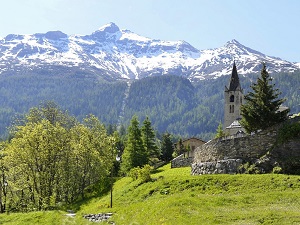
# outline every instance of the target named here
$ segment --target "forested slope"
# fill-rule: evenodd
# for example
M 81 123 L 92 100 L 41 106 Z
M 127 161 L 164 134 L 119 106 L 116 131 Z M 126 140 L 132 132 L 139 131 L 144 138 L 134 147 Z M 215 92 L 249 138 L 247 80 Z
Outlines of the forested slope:
M 142 121 L 148 115 L 152 122 L 158 131 L 167 131 L 171 133 L 186 136 L 204 136 L 210 132 L 214 132 L 216 125 L 217 127 L 218 120 L 208 106 L 201 104 L 201 97 L 198 96 L 197 89 L 186 79 L 176 76 L 164 76 L 162 77 L 158 77 L 146 78 L 133 83 L 130 90 L 127 107 L 125 108 L 125 113 L 127 120 L 132 114 L 136 114 Z
M 20 76 L 0 76 L 0 132 L 2 136 L 5 133 L 6 129 L 15 117 L 21 114 L 27 113 L 30 108 L 38 105 L 43 101 L 53 101 L 59 105 L 62 109 L 67 110 L 71 115 L 75 115 L 80 120 L 89 114 L 96 115 L 102 122 L 116 124 L 121 108 L 121 103 L 124 97 L 124 92 L 127 86 L 125 82 L 115 82 L 99 81 L 94 78 L 83 76 L 72 76 L 68 75 L 62 76 L 37 75 Z
M 26 113 L 30 108 L 38 105 L 41 101 L 50 100 L 55 102 L 63 109 L 68 110 L 69 114 L 74 115 L 80 120 L 89 114 L 94 114 L 105 124 L 117 124 L 120 116 L 125 97 L 125 91 L 128 87 L 126 81 L 105 80 L 102 75 L 85 72 L 59 69 L 51 71 L 29 71 L 21 73 L 2 75 L 0 79 L 0 133 L 2 137 L 15 116 Z M 129 90 L 129 94 L 124 107 L 124 116 L 120 122 L 126 127 L 134 114 L 142 121 L 148 116 L 156 130 L 161 133 L 168 132 L 186 137 L 195 136 L 208 140 L 214 135 L 219 122 L 223 121 L 224 107 L 223 95 L 225 86 L 229 81 L 229 76 L 223 76 L 216 79 L 198 81 L 192 83 L 186 79 L 179 76 L 165 75 L 167 76 L 159 76 L 133 81 Z M 286 98 L 285 105 L 291 108 L 291 113 L 300 112 L 300 72 L 288 74 L 271 74 L 276 86 L 282 93 L 281 97 Z M 240 75 L 241 84 L 245 93 L 249 91 L 251 82 L 255 82 L 257 75 L 248 75 L 244 77 Z

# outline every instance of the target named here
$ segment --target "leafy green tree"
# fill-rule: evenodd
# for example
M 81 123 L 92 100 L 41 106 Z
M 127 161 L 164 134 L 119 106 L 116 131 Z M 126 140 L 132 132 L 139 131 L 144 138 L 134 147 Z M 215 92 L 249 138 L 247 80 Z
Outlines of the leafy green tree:
M 172 159 L 172 155 L 174 151 L 174 146 L 171 139 L 171 135 L 168 133 L 164 133 L 163 136 L 161 147 L 161 160 L 168 162 L 169 161 Z
M 0 160 L 1 166 L 4 161 L 4 168 L 9 168 L 6 177 L 8 181 L 10 190 L 10 206 L 20 211 L 25 205 L 26 210 L 39 209 L 48 209 L 51 207 L 56 207 L 57 202 L 71 203 L 80 196 L 84 198 L 84 192 L 87 187 L 92 186 L 105 179 L 111 170 L 116 152 L 114 146 L 114 138 L 107 135 L 105 127 L 99 121 L 95 116 L 91 115 L 85 118 L 83 124 L 76 122 L 69 128 L 70 123 L 63 123 L 69 119 L 69 115 L 62 115 L 56 107 L 47 109 L 48 114 L 44 117 L 44 111 L 37 108 L 32 109 L 29 114 L 25 118 L 26 124 L 15 126 L 13 137 L 3 150 L 5 157 Z
M 114 148 L 113 137 L 108 136 L 104 127 L 95 116 L 91 115 L 84 119 L 84 123 L 76 126 L 71 129 L 71 147 L 73 155 L 74 163 L 71 165 L 75 166 L 71 172 L 73 177 L 72 182 L 78 183 L 75 186 L 84 199 L 84 189 L 90 185 L 96 183 L 110 173 L 115 158 L 116 152 Z M 73 195 L 77 194 L 76 191 L 72 190 Z
M 73 126 L 79 122 L 74 118 L 76 117 L 71 116 L 65 111 L 62 110 L 55 102 L 51 101 L 47 101 L 40 103 L 38 107 L 33 107 L 29 109 L 29 113 L 25 114 L 19 118 L 16 119 L 13 124 L 10 128 L 10 132 L 13 134 L 17 129 L 19 126 L 23 126 L 27 123 L 37 123 L 43 121 L 41 120 L 45 120 L 49 121 L 53 126 L 57 123 L 62 126 L 68 129 L 69 129 Z
M 224 137 L 225 136 L 225 132 L 223 130 L 223 126 L 221 121 L 220 121 L 218 126 L 217 129 L 215 137 L 216 138 Z
M 143 125 L 141 129 L 142 133 L 142 139 L 144 144 L 145 150 L 149 158 L 150 159 L 159 157 L 159 151 L 158 147 L 156 143 L 156 136 L 153 128 L 152 127 L 151 122 L 147 116 L 145 120 L 144 119 Z
M 253 92 L 250 91 L 245 97 L 246 103 L 241 107 L 241 111 L 242 117 L 241 124 L 247 132 L 252 132 L 261 129 L 265 129 L 271 126 L 286 120 L 289 110 L 278 111 L 280 106 L 286 99 L 280 99 L 279 96 L 281 94 L 278 89 L 274 88 L 275 84 L 272 84 L 272 79 L 269 74 L 266 70 L 266 66 L 263 62 L 263 67 L 261 71 L 261 77 L 258 77 L 257 82 L 251 85 Z
M 141 130 L 139 126 L 139 122 L 137 116 L 133 116 L 129 127 L 128 128 L 128 135 L 125 149 L 124 150 L 122 157 L 121 168 L 122 172 L 126 173 L 130 171 L 130 169 L 134 168 L 135 167 L 140 167 L 148 163 L 149 159 L 143 143 L 142 137 Z
M 36 207 L 40 210 L 45 208 L 50 205 L 50 200 L 56 193 L 58 181 L 56 180 L 59 172 L 59 165 L 61 161 L 62 154 L 67 146 L 65 142 L 67 131 L 59 125 L 52 125 L 48 120 L 43 120 L 38 123 L 29 123 L 20 128 L 6 149 L 6 155 L 5 159 L 6 165 L 9 169 L 8 177 L 10 185 L 17 189 L 22 190 L 21 200 L 27 204 L 30 203 L 32 207 Z

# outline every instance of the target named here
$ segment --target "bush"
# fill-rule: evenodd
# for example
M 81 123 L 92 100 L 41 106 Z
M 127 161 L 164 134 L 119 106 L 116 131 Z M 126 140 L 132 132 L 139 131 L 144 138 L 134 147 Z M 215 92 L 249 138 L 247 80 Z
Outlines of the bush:
M 138 167 L 134 167 L 136 168 L 133 168 L 130 170 L 128 175 L 134 180 L 137 180 L 138 178 L 140 168 Z
M 152 166 L 151 168 L 151 166 L 147 164 L 148 165 L 146 165 L 142 168 L 139 170 L 139 178 L 142 182 L 143 183 L 150 181 L 151 181 L 151 172 L 153 168 Z
M 272 172 L 275 174 L 279 174 L 282 173 L 282 168 L 278 166 L 274 167 Z
M 137 180 L 138 179 L 143 183 L 150 181 L 151 181 L 151 172 L 153 169 L 154 168 L 147 164 L 141 168 L 140 167 L 136 167 L 130 170 L 129 175 L 133 180 Z

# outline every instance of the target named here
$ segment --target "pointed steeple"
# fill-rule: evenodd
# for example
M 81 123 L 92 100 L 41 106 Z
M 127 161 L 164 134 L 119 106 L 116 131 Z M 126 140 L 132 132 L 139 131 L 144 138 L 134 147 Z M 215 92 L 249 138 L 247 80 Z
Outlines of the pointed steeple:
M 241 88 L 238 75 L 236 65 L 234 60 L 234 64 L 233 67 L 230 81 L 228 91 L 232 91 L 241 90 Z

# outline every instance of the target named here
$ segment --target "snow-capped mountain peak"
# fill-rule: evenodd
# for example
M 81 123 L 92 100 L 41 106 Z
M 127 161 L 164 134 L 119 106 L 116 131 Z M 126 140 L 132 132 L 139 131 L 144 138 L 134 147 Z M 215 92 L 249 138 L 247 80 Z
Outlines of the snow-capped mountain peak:
M 235 59 L 239 74 L 255 73 L 260 71 L 262 61 L 266 62 L 269 72 L 294 71 L 300 68 L 300 64 L 292 63 L 282 60 L 279 58 L 268 56 L 245 46 L 234 39 L 228 42 L 223 46 L 218 48 L 205 50 L 198 50 L 185 41 L 168 41 L 156 40 L 142 36 L 125 29 L 120 29 L 115 23 L 108 23 L 89 35 L 74 35 L 70 36 L 60 31 L 50 31 L 44 34 L 38 33 L 31 35 L 22 35 L 12 34 L 0 39 L 0 73 L 11 71 L 21 71 L 25 69 L 32 69 L 60 65 L 58 66 L 76 67 L 87 70 L 94 71 L 99 71 L 98 73 L 115 78 L 138 79 L 149 76 L 169 74 L 173 74 L 187 77 L 192 80 L 197 79 L 207 79 L 230 74 L 233 62 Z
M 235 39 L 233 39 L 229 41 L 226 43 L 226 46 L 233 45 L 242 45 Z
M 109 23 L 101 27 L 90 35 L 86 35 L 85 37 L 89 39 L 102 42 L 109 42 L 118 40 L 121 36 L 122 35 L 120 30 L 118 26 L 113 23 Z
M 113 33 L 120 31 L 119 27 L 114 23 L 112 22 L 109 23 L 99 28 L 98 31 L 102 32 Z

